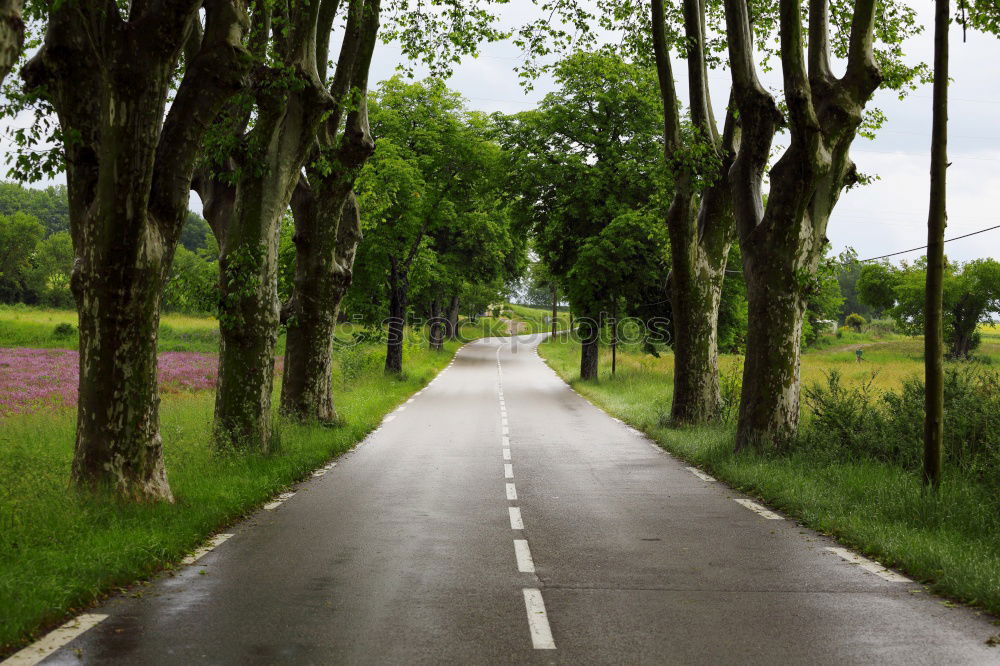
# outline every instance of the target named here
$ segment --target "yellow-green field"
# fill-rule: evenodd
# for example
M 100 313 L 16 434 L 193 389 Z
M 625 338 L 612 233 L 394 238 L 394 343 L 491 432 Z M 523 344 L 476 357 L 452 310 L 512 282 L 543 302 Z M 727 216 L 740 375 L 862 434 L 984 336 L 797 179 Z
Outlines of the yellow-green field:
M 905 379 L 923 376 L 923 338 L 893 335 L 882 338 L 874 338 L 864 333 L 856 334 L 845 331 L 840 339 L 830 335 L 816 347 L 802 350 L 801 377 L 804 386 L 823 381 L 830 371 L 838 371 L 843 385 L 858 385 L 870 382 L 873 389 L 881 390 L 899 389 Z M 674 358 L 671 351 L 660 352 L 659 358 L 638 352 L 634 346 L 624 346 L 617 360 L 618 373 L 652 374 L 672 379 Z M 981 328 L 982 344 L 976 352 L 977 358 L 992 365 L 1000 364 L 1000 325 L 989 325 Z M 742 356 L 723 354 L 720 358 L 720 373 L 725 376 L 739 371 Z M 611 375 L 611 350 L 602 346 L 599 373 L 602 378 Z M 862 362 L 857 362 L 855 352 L 859 346 L 863 349 Z

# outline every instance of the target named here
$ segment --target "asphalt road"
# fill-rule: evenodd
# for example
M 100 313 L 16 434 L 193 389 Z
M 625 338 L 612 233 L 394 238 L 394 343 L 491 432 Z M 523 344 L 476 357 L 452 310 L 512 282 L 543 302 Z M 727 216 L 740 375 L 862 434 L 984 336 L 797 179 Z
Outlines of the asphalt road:
M 999 629 L 971 610 L 949 608 L 916 585 L 875 567 L 875 574 L 831 551 L 837 544 L 787 520 L 769 518 L 735 501 L 744 497 L 717 482 L 705 480 L 570 390 L 536 355 L 537 338 L 524 336 L 510 340 L 484 340 L 467 345 L 434 383 L 387 418 L 380 430 L 322 475 L 297 487 L 295 495 L 227 531 L 233 535 L 193 564 L 144 588 L 141 597 L 123 596 L 89 612 L 87 618 L 104 619 L 46 658 L 45 664 L 412 664 L 416 663 L 919 664 L 999 663 L 1000 650 L 984 644 Z

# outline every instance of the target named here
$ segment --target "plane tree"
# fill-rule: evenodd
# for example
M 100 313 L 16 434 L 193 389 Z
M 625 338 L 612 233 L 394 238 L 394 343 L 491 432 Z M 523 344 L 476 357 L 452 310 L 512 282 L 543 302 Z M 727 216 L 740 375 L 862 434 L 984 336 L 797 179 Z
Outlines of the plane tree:
M 682 15 L 683 30 L 676 30 L 667 22 L 663 0 L 651 0 L 651 32 L 660 93 L 664 110 L 664 142 L 665 160 L 672 187 L 672 196 L 666 216 L 671 248 L 670 302 L 673 328 L 674 374 L 671 419 L 677 425 L 712 422 L 720 416 L 721 404 L 718 370 L 718 329 L 719 311 L 727 262 L 735 236 L 735 221 L 733 217 L 731 167 L 740 135 L 734 109 L 728 108 L 720 131 L 709 92 L 708 60 L 711 56 L 706 27 L 706 1 L 684 0 Z M 682 116 L 671 60 L 671 50 L 679 50 L 687 66 L 689 119 Z
M 843 190 L 863 180 L 848 152 L 866 120 L 865 107 L 879 86 L 898 89 L 908 85 L 920 71 L 901 64 L 899 43 L 912 24 L 912 10 L 897 4 L 885 6 L 873 0 L 855 0 L 846 12 L 831 12 L 829 0 L 809 0 L 807 26 L 798 0 L 779 0 L 771 20 L 778 37 L 777 66 L 783 77 L 783 106 L 760 82 L 754 36 L 768 30 L 768 19 L 756 14 L 752 23 L 746 0 L 725 0 L 726 32 L 734 109 L 739 115 L 741 137 L 732 168 L 734 209 L 749 303 L 747 350 L 736 440 L 736 448 L 781 446 L 795 437 L 799 415 L 799 365 L 803 321 L 810 294 L 817 289 L 817 271 L 825 251 L 827 221 Z M 782 127 L 789 132 L 789 145 L 769 169 L 773 138 Z M 844 73 L 837 77 L 833 67 L 833 55 L 845 59 Z M 767 200 L 761 196 L 765 174 L 770 182 Z
M 35 5 L 32 12 L 45 36 L 22 71 L 23 85 L 9 100 L 8 110 L 32 109 L 40 120 L 14 136 L 25 147 L 14 161 L 14 175 L 28 180 L 65 170 L 71 234 L 75 259 L 71 283 L 80 319 L 80 386 L 72 478 L 77 487 L 107 491 L 136 500 L 172 500 L 163 461 L 159 427 L 156 352 L 160 299 L 186 213 L 191 177 L 207 130 L 227 101 L 245 85 L 249 63 L 243 41 L 247 20 L 245 0 L 219 0 L 205 4 L 197 0 L 118 3 L 111 0 L 69 0 Z M 32 152 L 32 141 L 53 140 L 59 150 Z M 193 31 L 202 36 L 196 43 L 189 39 Z

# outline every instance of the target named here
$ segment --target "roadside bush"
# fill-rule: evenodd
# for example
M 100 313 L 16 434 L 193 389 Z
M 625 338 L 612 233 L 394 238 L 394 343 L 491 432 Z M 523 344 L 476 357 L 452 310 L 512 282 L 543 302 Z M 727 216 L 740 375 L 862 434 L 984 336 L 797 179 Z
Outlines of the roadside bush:
M 924 382 L 919 378 L 905 379 L 901 391 L 879 393 L 871 389 L 874 378 L 856 387 L 843 387 L 839 373 L 832 371 L 827 375 L 825 384 L 816 384 L 803 391 L 808 420 L 801 433 L 801 444 L 836 456 L 850 458 L 868 458 L 898 464 L 908 469 L 918 470 L 921 464 L 924 409 Z M 946 464 L 982 481 L 1000 485 L 1000 372 L 980 366 L 964 366 L 947 369 L 945 376 L 945 445 Z
M 357 344 L 338 348 L 335 353 L 335 357 L 341 380 L 346 385 L 368 374 L 373 374 L 379 371 L 385 359 L 383 347 L 378 344 Z
M 897 332 L 895 321 L 891 319 L 877 319 L 873 318 L 868 324 L 867 331 L 875 337 L 883 337 Z
M 70 323 L 63 322 L 57 325 L 53 330 L 52 336 L 59 339 L 70 338 L 76 334 L 76 328 Z
M 846 325 L 856 332 L 860 332 L 867 322 L 863 316 L 856 313 L 852 313 L 845 318 L 845 325 Z

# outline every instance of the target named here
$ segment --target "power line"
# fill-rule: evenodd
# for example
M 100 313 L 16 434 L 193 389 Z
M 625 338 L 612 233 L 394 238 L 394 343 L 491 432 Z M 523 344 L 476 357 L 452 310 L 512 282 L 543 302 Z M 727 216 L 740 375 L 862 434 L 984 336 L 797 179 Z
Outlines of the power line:
M 927 248 L 929 246 L 926 245 L 918 247 L 870 258 L 859 260 L 859 262 L 868 262 L 891 257 Z M 965 238 L 983 233 L 1000 228 L 1000 224 L 990 227 L 956 237 L 944 240 L 945 243 Z

